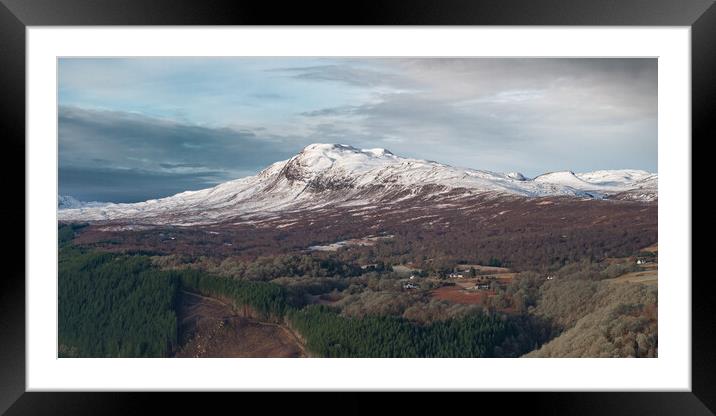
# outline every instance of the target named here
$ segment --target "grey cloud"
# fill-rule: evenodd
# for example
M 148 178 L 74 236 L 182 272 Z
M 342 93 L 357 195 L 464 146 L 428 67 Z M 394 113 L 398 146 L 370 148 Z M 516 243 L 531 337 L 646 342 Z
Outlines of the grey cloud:
M 518 135 L 512 134 L 518 127 L 519 120 L 505 120 L 493 117 L 489 113 L 458 107 L 448 100 L 435 99 L 421 94 L 402 93 L 382 95 L 380 102 L 347 108 L 333 108 L 318 110 L 306 115 L 313 117 L 326 117 L 335 132 L 340 132 L 340 127 L 345 127 L 348 132 L 359 131 L 366 137 L 376 141 L 382 138 L 390 142 L 396 142 L 395 138 L 402 137 L 413 143 L 440 140 L 446 142 L 454 142 L 461 145 L 478 140 L 486 142 L 497 139 L 504 141 L 518 139 Z M 356 119 L 343 120 L 330 117 L 335 115 L 352 116 Z
M 204 165 L 197 163 L 160 163 L 159 166 L 169 169 L 178 168 L 200 168 L 204 167 Z
M 637 168 L 656 171 L 657 67 L 655 59 L 438 59 L 384 59 L 379 62 L 397 68 L 418 87 L 413 90 L 378 94 L 373 102 L 353 106 L 318 109 L 302 113 L 313 124 L 315 133 L 330 137 L 352 137 L 359 145 L 388 147 L 395 152 L 423 158 L 429 157 L 457 165 L 496 170 L 524 170 L 533 176 L 547 169 L 589 170 L 607 168 Z
M 548 170 L 567 169 L 581 171 L 612 168 L 636 168 L 656 171 L 656 118 L 648 117 L 633 120 L 590 119 L 582 114 L 538 112 L 515 108 L 510 112 L 494 112 L 451 108 L 449 104 L 427 100 L 407 99 L 392 97 L 378 105 L 366 106 L 356 110 L 355 114 L 361 117 L 361 121 L 332 118 L 330 122 L 316 124 L 316 134 L 337 139 L 349 137 L 362 146 L 390 148 L 394 153 L 421 158 L 430 158 L 460 166 L 503 171 L 519 170 L 533 176 Z
M 296 146 L 275 137 L 261 138 L 248 131 L 187 125 L 130 113 L 62 107 L 59 111 L 59 162 L 62 170 L 67 173 L 64 180 L 72 182 L 73 193 L 81 192 L 82 177 L 90 189 L 100 190 L 92 185 L 100 178 L 108 184 L 118 188 L 155 189 L 154 182 L 164 184 L 158 187 L 166 190 L 161 195 L 166 195 L 177 190 L 197 189 L 255 172 L 277 160 L 290 157 L 297 150 Z M 178 186 L 168 185 L 175 178 Z M 112 194 L 112 190 L 103 190 L 103 194 Z M 108 168 L 115 169 L 107 173 Z M 116 178 L 110 181 L 113 174 Z
M 168 196 L 188 190 L 202 189 L 222 180 L 223 172 L 219 171 L 205 171 L 201 175 L 191 174 L 171 174 L 152 171 L 129 169 L 121 169 L 94 167 L 59 167 L 59 194 L 64 195 L 71 195 L 81 200 L 88 201 L 136 202 Z
M 493 59 L 473 58 L 469 59 L 425 59 L 401 60 L 399 64 L 409 76 L 430 87 L 436 96 L 448 96 L 455 100 L 485 97 L 502 94 L 506 92 L 537 90 L 546 95 L 545 102 L 558 103 L 562 100 L 575 101 L 580 100 L 586 108 L 590 101 L 596 103 L 607 103 L 628 114 L 634 112 L 656 114 L 657 59 L 615 59 L 611 58 L 587 59 L 580 58 L 558 59 L 551 58 L 531 59 L 514 58 L 510 59 Z
M 273 69 L 272 71 L 288 73 L 294 78 L 311 81 L 322 81 L 337 82 L 359 87 L 375 87 L 382 86 L 405 87 L 412 85 L 406 78 L 394 73 L 386 71 L 382 71 L 350 65 L 335 64 L 333 65 L 321 65 L 305 67 L 294 67 Z
M 299 114 L 306 117 L 336 116 L 351 115 L 356 114 L 360 107 L 356 106 L 344 106 L 338 107 L 325 108 L 317 110 L 304 112 Z

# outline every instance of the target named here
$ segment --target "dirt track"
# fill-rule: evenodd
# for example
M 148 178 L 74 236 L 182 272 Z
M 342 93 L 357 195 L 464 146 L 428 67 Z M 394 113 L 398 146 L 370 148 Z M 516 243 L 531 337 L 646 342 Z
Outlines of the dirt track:
M 179 333 L 182 338 L 181 346 L 175 357 L 196 358 L 273 357 L 303 357 L 307 355 L 303 346 L 295 334 L 282 325 L 254 320 L 237 315 L 231 306 L 217 299 L 183 291 L 183 300 L 179 312 Z

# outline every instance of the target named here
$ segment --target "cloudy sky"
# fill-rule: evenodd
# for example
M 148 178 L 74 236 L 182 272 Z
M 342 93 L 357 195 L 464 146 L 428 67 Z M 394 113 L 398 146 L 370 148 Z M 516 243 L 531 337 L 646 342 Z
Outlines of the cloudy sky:
M 422 158 L 459 166 L 503 172 L 518 171 L 531 177 L 550 171 L 565 170 L 580 172 L 602 169 L 633 168 L 657 172 L 657 59 L 482 59 L 269 58 L 142 58 L 102 59 L 64 58 L 59 60 L 59 159 L 60 193 L 84 200 L 131 202 L 166 196 L 190 189 L 199 189 L 254 173 L 273 162 L 288 158 L 310 143 L 344 143 L 360 148 L 384 147 L 401 156 Z

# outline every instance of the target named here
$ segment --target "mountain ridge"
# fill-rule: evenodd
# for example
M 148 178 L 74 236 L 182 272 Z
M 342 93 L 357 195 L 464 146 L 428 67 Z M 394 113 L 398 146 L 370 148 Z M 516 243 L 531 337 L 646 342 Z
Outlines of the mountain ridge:
M 383 148 L 360 149 L 344 144 L 313 143 L 289 159 L 273 163 L 256 175 L 226 182 L 207 189 L 183 192 L 169 197 L 130 204 L 113 204 L 61 209 L 58 216 L 60 220 L 103 221 L 120 220 L 185 225 L 218 222 L 237 217 L 247 218 L 294 210 L 308 210 L 329 206 L 349 206 L 379 204 L 391 204 L 408 199 L 414 199 L 429 203 L 479 195 L 488 195 L 496 197 L 565 197 L 595 199 L 609 198 L 653 201 L 658 198 L 657 187 L 658 175 L 644 171 L 628 169 L 616 170 L 605 170 L 576 174 L 570 171 L 550 172 L 530 179 L 518 172 L 502 173 L 455 167 L 431 161 L 401 157 Z

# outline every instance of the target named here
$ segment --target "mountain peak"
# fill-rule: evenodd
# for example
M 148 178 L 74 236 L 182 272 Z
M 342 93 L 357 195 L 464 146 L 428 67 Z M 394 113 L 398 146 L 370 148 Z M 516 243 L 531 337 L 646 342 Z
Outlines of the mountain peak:
M 390 151 L 384 148 L 374 148 L 370 149 L 364 149 L 360 150 L 364 153 L 367 153 L 379 157 L 388 155 L 390 156 L 394 156 L 394 154 Z
M 359 151 L 352 146 L 344 144 L 318 143 L 313 143 L 306 146 L 300 153 L 317 152 L 340 151 Z
M 315 143 L 307 146 L 299 153 L 287 161 L 282 170 L 283 176 L 292 181 L 316 182 L 318 176 L 331 175 L 337 175 L 342 177 L 359 175 L 371 169 L 392 165 L 402 159 L 394 155 L 390 151 L 381 148 L 365 149 L 360 149 L 344 144 Z
M 359 149 L 347 144 L 317 143 L 306 145 L 299 154 L 302 155 L 310 154 L 315 155 L 323 155 L 335 157 L 342 154 L 362 154 L 375 157 L 394 156 L 392 152 L 384 148 Z

